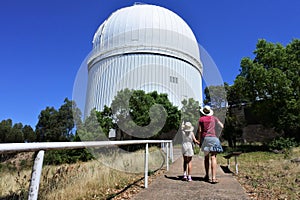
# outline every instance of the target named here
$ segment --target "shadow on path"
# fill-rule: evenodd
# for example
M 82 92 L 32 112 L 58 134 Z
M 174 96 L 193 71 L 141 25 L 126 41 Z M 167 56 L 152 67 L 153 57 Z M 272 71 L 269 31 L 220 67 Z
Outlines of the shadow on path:
M 186 182 L 186 180 L 183 180 L 183 176 L 173 176 L 165 175 L 164 174 L 165 178 L 170 179 L 176 181 L 181 181 Z M 193 176 L 192 179 L 194 181 L 198 181 L 209 182 L 203 178 L 205 177 L 203 177 Z
M 212 184 L 204 180 L 205 171 L 203 165 L 203 158 L 195 155 L 192 160 L 192 177 L 193 181 L 190 182 L 186 181 L 182 181 L 182 176 L 183 172 L 182 167 L 183 160 L 181 156 L 174 162 L 170 166 L 170 170 L 166 172 L 162 175 L 158 177 L 149 185 L 147 189 L 142 189 L 138 194 L 134 195 L 132 199 L 136 200 L 157 199 L 171 199 L 169 200 L 190 199 L 194 200 L 199 199 L 227 199 L 233 200 L 250 199 L 246 193 L 244 189 L 234 177 L 232 173 L 226 173 L 219 167 L 217 171 L 217 177 L 220 182 L 216 184 Z

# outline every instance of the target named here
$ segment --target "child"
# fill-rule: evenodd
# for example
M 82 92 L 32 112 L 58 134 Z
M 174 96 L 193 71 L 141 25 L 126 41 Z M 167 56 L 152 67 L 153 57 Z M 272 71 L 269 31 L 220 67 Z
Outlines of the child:
M 184 159 L 183 166 L 183 172 L 184 170 L 183 179 L 184 180 L 192 181 L 191 174 L 192 163 L 191 162 L 193 154 L 194 156 L 193 146 L 193 142 L 200 144 L 196 139 L 193 132 L 194 128 L 190 122 L 185 122 L 187 123 L 183 123 L 182 128 L 182 147 L 183 161 Z M 188 173 L 187 171 L 188 168 Z

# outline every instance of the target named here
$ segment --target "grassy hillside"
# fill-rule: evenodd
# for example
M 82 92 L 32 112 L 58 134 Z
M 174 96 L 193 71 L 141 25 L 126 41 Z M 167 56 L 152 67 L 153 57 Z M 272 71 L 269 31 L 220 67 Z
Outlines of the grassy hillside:
M 108 159 L 107 155 L 101 159 L 73 164 L 67 164 L 56 166 L 44 166 L 43 168 L 39 193 L 39 199 L 59 199 L 63 200 L 78 199 L 105 199 L 116 195 L 130 184 L 142 180 L 144 176 L 143 172 L 144 166 L 144 151 L 139 151 L 129 154 L 124 154 L 116 153 L 110 154 Z M 30 178 L 31 168 L 27 167 L 20 168 L 18 167 L 12 167 L 12 163 L 5 162 L 7 163 L 2 163 L 0 173 L 1 180 L 0 185 L 0 199 L 26 199 L 28 194 L 28 190 Z M 149 149 L 149 171 L 154 171 L 162 167 L 164 163 L 164 155 L 155 147 Z M 108 162 L 113 162 L 113 165 L 107 166 Z M 14 158 L 14 164 L 16 159 Z
M 244 153 L 238 157 L 239 167 L 239 173 L 236 177 L 241 184 L 246 190 L 249 195 L 255 199 L 300 199 L 300 163 L 295 163 L 290 160 L 296 158 L 300 158 L 300 148 L 298 147 L 286 152 L 281 154 L 277 154 L 272 152 L 266 152 L 260 151 L 256 152 Z M 219 158 L 219 164 L 226 165 L 227 161 L 221 155 Z M 231 167 L 234 171 L 234 161 L 232 157 L 231 163 Z
M 40 186 L 39 199 L 104 199 L 116 197 L 115 199 L 127 199 L 143 187 L 143 175 L 142 171 L 144 166 L 144 151 L 138 151 L 133 154 L 113 154 L 102 159 L 88 162 L 84 162 L 73 164 L 67 164 L 56 166 L 44 166 Z M 300 164 L 290 161 L 295 158 L 300 158 L 300 147 L 278 154 L 265 151 L 260 151 L 245 153 L 239 156 L 239 174 L 235 176 L 241 184 L 252 198 L 261 200 L 268 199 L 300 199 Z M 0 199 L 20 199 L 27 198 L 31 169 L 30 167 L 26 167 L 27 162 L 13 158 L 10 165 L 8 162 L 0 164 Z M 160 168 L 164 162 L 164 157 L 157 148 L 150 148 L 149 165 L 149 170 L 154 171 Z M 218 164 L 225 166 L 228 163 L 221 153 L 218 157 Z M 133 183 L 135 188 L 125 192 L 122 192 Z M 113 165 L 119 171 L 105 165 L 110 162 L 114 162 Z M 232 158 L 230 168 L 234 170 L 234 162 Z M 21 159 L 28 158 L 22 154 Z M 19 163 L 17 167 L 13 167 L 15 163 Z M 139 173 L 133 173 L 134 171 Z

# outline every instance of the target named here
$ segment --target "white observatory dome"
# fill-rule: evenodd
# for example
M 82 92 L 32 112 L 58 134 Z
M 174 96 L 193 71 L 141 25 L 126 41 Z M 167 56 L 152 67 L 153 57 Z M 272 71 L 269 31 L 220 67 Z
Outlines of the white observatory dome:
M 101 110 L 106 106 L 110 106 L 113 99 L 118 91 L 126 88 L 148 92 L 155 91 L 168 94 L 169 100 L 176 106 L 181 107 L 181 103 L 183 99 L 192 98 L 202 103 L 202 66 L 198 44 L 194 34 L 185 21 L 176 14 L 168 9 L 153 5 L 141 4 L 135 4 L 133 6 L 122 8 L 112 13 L 99 27 L 93 37 L 93 48 L 87 62 L 88 66 L 88 80 L 86 101 L 85 108 L 85 117 L 89 114 L 92 109 Z
M 200 61 L 199 49 L 197 41 L 192 31 L 185 21 L 176 14 L 168 9 L 153 5 L 141 4 L 135 4 L 135 5 L 117 10 L 109 16 L 109 18 L 102 23 L 96 32 L 93 39 L 93 52 L 89 60 L 89 65 L 90 65 L 97 61 L 108 57 L 126 53 L 140 52 L 157 53 L 161 53 L 182 59 L 190 63 L 202 73 L 202 65 Z

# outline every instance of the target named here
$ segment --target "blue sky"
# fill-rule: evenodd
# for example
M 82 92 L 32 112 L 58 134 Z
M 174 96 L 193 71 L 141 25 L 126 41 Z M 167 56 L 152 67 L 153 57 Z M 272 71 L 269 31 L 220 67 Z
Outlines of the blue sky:
M 132 5 L 137 1 L 123 0 L 78 0 L 74 1 L 68 0 L 26 0 L 0 0 L 0 23 L 1 27 L 0 48 L 0 121 L 11 118 L 14 124 L 20 122 L 24 125 L 30 125 L 34 128 L 37 122 L 39 113 L 48 106 L 52 106 L 57 109 L 62 105 L 65 98 L 72 99 L 72 91 L 77 72 L 85 58 L 92 48 L 92 40 L 94 33 L 100 24 L 114 11 L 120 8 Z M 252 53 L 258 40 L 263 38 L 268 41 L 285 45 L 295 38 L 300 38 L 300 19 L 299 14 L 300 0 L 211 0 L 207 1 L 199 0 L 176 1 L 172 0 L 146 0 L 142 3 L 159 5 L 174 11 L 187 22 L 195 34 L 198 41 L 211 56 L 218 68 L 225 82 L 232 84 L 239 71 L 240 60 L 244 57 L 253 57 Z

